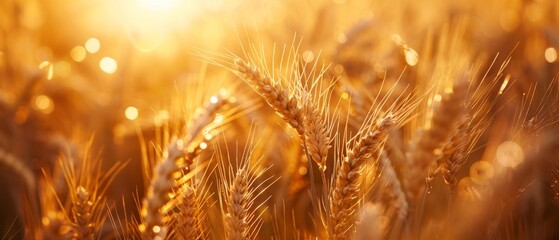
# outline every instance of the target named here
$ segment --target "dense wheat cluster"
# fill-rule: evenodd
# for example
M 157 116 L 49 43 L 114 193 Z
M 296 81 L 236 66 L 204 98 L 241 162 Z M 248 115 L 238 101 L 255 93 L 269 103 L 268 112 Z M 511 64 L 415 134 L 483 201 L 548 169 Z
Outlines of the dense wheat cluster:
M 0 239 L 381 239 L 559 239 L 559 3 L 553 0 L 425 1 L 397 0 L 260 1 L 254 0 L 126 0 L 114 1 L 2 0 L 0 10 Z

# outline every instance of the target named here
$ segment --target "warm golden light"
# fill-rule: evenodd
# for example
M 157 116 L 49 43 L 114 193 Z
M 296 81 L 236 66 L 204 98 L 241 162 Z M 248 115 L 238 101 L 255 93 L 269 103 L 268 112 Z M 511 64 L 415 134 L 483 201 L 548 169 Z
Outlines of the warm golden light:
M 54 109 L 54 104 L 51 99 L 48 96 L 44 95 L 40 95 L 36 97 L 35 98 L 34 102 L 35 104 L 35 108 L 40 111 L 46 114 L 47 114 L 51 113 Z
M 202 7 L 206 1 L 190 1 L 168 0 L 125 0 L 121 2 L 122 8 L 127 9 L 121 14 L 119 14 L 118 19 L 124 26 L 128 39 L 135 48 L 143 52 L 151 52 L 160 47 L 165 40 L 169 39 L 169 36 L 179 29 L 184 29 L 190 26 L 193 20 L 202 14 Z M 168 44 L 163 46 L 170 47 Z
M 130 106 L 126 108 L 124 113 L 125 117 L 129 120 L 134 120 L 138 118 L 139 114 L 139 112 L 137 108 L 132 106 Z
M 43 61 L 39 66 L 39 68 L 47 72 L 46 73 L 47 80 L 51 80 L 53 76 L 53 64 L 51 62 L 47 61 Z
M 214 104 L 216 104 L 218 102 L 218 98 L 216 96 L 212 96 L 210 99 L 210 102 Z
M 418 53 L 413 49 L 409 48 L 405 48 L 404 50 L 406 62 L 409 66 L 414 66 L 418 63 L 419 59 Z
M 215 120 L 214 121 L 215 123 L 219 123 L 223 122 L 224 118 L 223 114 L 216 114 Z
M 91 38 L 87 40 L 85 44 L 85 48 L 87 51 L 88 52 L 92 54 L 98 52 L 100 49 L 100 41 L 96 38 Z
M 470 177 L 473 182 L 479 185 L 487 185 L 492 178 L 494 177 L 495 173 L 495 171 L 492 164 L 486 161 L 476 161 L 478 162 L 474 162 L 470 168 Z
M 100 60 L 99 65 L 102 71 L 108 74 L 112 74 L 116 72 L 118 67 L 117 64 L 116 60 L 112 59 L 114 58 L 106 57 L 104 57 Z
M 10 173 L 3 184 L 10 188 L 0 202 L 14 209 L 2 210 L 0 220 L 7 239 L 32 239 L 36 232 L 54 239 L 79 238 L 187 239 L 195 236 L 219 239 L 297 238 L 310 239 L 417 239 L 496 238 L 553 239 L 558 233 L 559 217 L 552 217 L 551 207 L 559 204 L 559 165 L 548 164 L 547 158 L 556 157 L 559 125 L 559 0 L 467 1 L 387 1 L 311 0 L 307 1 L 209 0 L 116 0 L 85 1 L 0 0 L 0 145 L 0 174 Z M 87 215 L 76 216 L 76 207 L 84 204 Z
M 519 19 L 520 21 L 518 14 L 515 10 L 511 9 L 508 9 L 501 13 L 500 18 L 499 17 L 501 27 L 506 31 L 511 32 L 515 30 L 518 27 L 519 23 Z
M 476 185 L 475 184 L 470 177 L 465 177 L 459 181 L 457 185 L 458 195 L 465 200 L 472 201 L 479 199 L 479 193 L 476 189 Z
M 311 51 L 305 51 L 302 55 L 303 61 L 306 61 L 304 62 L 309 63 L 313 61 L 315 57 L 313 52 Z
M 510 80 L 511 75 L 510 74 L 506 76 L 502 84 L 498 93 L 500 96 L 503 93 Z
M 154 123 L 159 126 L 166 122 L 169 118 L 170 116 L 168 111 L 164 110 L 160 111 L 154 116 Z
M 308 171 L 306 167 L 302 166 L 300 168 L 299 166 L 298 173 L 301 175 L 306 175 Z
M 557 61 L 558 54 L 557 56 L 557 50 L 554 48 L 551 47 L 546 49 L 544 55 L 547 62 L 552 63 L 556 61 Z
M 349 99 L 349 93 L 348 92 L 344 92 L 341 94 L 341 98 L 345 100 Z
M 71 65 L 66 61 L 59 61 L 54 64 L 54 71 L 55 75 L 63 78 L 68 77 L 71 73 Z
M 81 46 L 77 46 L 73 48 L 70 53 L 72 59 L 77 62 L 82 62 L 85 58 L 87 54 L 85 48 Z
M 167 10 L 177 6 L 178 5 L 178 1 L 176 0 L 142 0 L 141 3 L 142 4 L 146 7 L 151 8 L 157 10 Z
M 515 142 L 511 141 L 506 141 L 501 144 L 498 147 L 496 151 L 496 158 L 499 163 L 503 166 L 507 167 L 511 167 L 513 168 L 519 165 L 524 159 L 524 153 L 520 145 Z

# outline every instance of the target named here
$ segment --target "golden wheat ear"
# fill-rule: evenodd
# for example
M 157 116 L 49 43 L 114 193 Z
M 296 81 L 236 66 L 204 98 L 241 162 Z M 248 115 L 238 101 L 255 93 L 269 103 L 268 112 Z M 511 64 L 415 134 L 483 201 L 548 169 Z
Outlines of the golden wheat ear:
M 290 126 L 297 131 L 303 142 L 305 150 L 309 156 L 318 166 L 323 176 L 326 169 L 328 152 L 332 142 L 331 135 L 333 124 L 325 110 L 328 106 L 328 102 L 331 95 L 332 85 L 322 89 L 321 85 L 325 70 L 317 71 L 317 62 L 310 67 L 309 73 L 300 73 L 300 66 L 306 69 L 307 65 L 301 66 L 297 47 L 293 44 L 289 50 L 284 47 L 279 67 L 271 65 L 272 69 L 267 65 L 263 50 L 257 49 L 253 44 L 248 51 L 244 50 L 245 59 L 243 59 L 233 54 L 221 54 L 201 51 L 197 54 L 208 62 L 224 68 L 237 75 L 259 94 L 270 107 Z
M 182 171 L 183 176 L 176 181 L 179 185 L 174 194 L 176 203 L 171 216 L 171 220 L 169 224 L 171 232 L 168 238 L 175 239 L 208 239 L 208 230 L 205 225 L 207 213 L 203 207 L 208 207 L 208 203 L 213 195 L 209 188 L 211 183 L 209 176 L 214 172 L 215 168 L 210 169 L 206 168 L 210 161 L 206 161 L 192 169 Z M 197 178 L 198 172 L 204 170 L 201 178 Z
M 261 95 L 268 104 L 292 127 L 302 136 L 304 133 L 303 113 L 300 107 L 301 105 L 295 96 L 296 93 L 290 92 L 290 89 L 286 87 L 282 87 L 282 85 L 279 81 L 264 73 L 256 66 L 248 62 L 246 62 L 240 59 L 234 59 L 234 65 L 238 74 L 260 95 Z
M 458 122 L 465 113 L 465 102 L 467 95 L 469 83 L 466 79 L 462 79 L 456 82 L 452 93 L 447 93 L 442 96 L 438 106 L 434 109 L 430 127 L 423 132 L 418 141 L 413 144 L 410 150 L 407 154 L 409 166 L 412 166 L 407 169 L 405 176 L 405 186 L 408 199 L 415 207 L 418 203 L 418 199 L 425 187 L 425 179 L 428 174 L 428 169 L 433 163 L 434 156 L 433 151 L 444 143 L 457 126 Z
M 224 229 L 223 238 L 232 240 L 251 239 L 257 239 L 261 227 L 264 222 L 262 215 L 266 213 L 266 209 L 263 206 L 269 197 L 265 198 L 262 202 L 258 200 L 275 181 L 272 176 L 266 178 L 264 175 L 270 168 L 260 166 L 262 158 L 254 155 L 256 148 L 254 142 L 254 132 L 248 133 L 249 138 L 242 153 L 230 153 L 226 144 L 224 148 L 220 144 L 216 144 L 218 160 L 218 174 L 220 181 L 218 181 L 219 190 L 219 203 L 221 208 L 222 218 Z
M 379 156 L 378 151 L 380 151 L 389 131 L 395 123 L 393 118 L 390 114 L 381 119 L 370 129 L 366 126 L 354 141 L 353 146 L 349 147 L 345 156 L 342 157 L 341 162 L 336 170 L 335 181 L 334 185 L 330 193 L 330 207 L 331 215 L 329 220 L 331 237 L 335 239 L 349 239 L 353 233 L 355 222 L 355 215 L 359 209 L 358 204 L 360 193 L 359 194 L 362 169 L 367 159 L 373 156 Z
M 168 232 L 168 226 L 169 220 L 168 211 L 172 208 L 173 202 L 171 198 L 172 192 L 178 185 L 177 180 L 177 174 L 181 175 L 182 170 L 189 171 L 194 159 L 204 148 L 202 145 L 207 143 L 195 141 L 202 135 L 204 129 L 214 122 L 216 114 L 229 101 L 223 96 L 217 95 L 211 97 L 209 103 L 203 108 L 199 110 L 197 115 L 192 119 L 184 136 L 171 142 L 163 154 L 160 162 L 155 166 L 154 171 L 147 194 L 142 203 L 141 218 L 143 223 L 138 227 L 144 239 L 166 239 Z
M 105 193 L 118 173 L 122 171 L 127 163 L 118 162 L 108 169 L 102 169 L 101 160 L 90 157 L 89 151 L 94 140 L 90 140 L 84 147 L 85 150 L 77 160 L 69 157 L 59 159 L 58 165 L 55 165 L 55 171 L 60 170 L 64 178 L 66 190 L 61 194 L 54 182 L 54 174 L 50 174 L 47 170 L 43 169 L 43 177 L 40 182 L 41 186 L 40 192 L 41 214 L 41 227 L 39 232 L 41 236 L 45 238 L 64 239 L 96 239 L 101 235 L 108 213 L 106 206 L 107 199 Z

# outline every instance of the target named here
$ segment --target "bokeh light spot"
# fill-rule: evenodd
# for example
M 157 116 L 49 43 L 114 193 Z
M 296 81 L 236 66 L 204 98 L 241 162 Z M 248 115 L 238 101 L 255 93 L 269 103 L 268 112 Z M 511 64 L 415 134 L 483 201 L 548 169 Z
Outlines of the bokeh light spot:
M 112 59 L 114 58 L 106 57 L 104 57 L 100 60 L 99 65 L 102 71 L 108 74 L 112 74 L 116 72 L 118 67 L 116 60 Z
M 51 80 L 53 76 L 53 64 L 51 62 L 47 61 L 43 61 L 39 66 L 39 68 L 47 72 L 46 73 L 47 80 Z
M 70 53 L 72 59 L 77 62 L 82 62 L 85 58 L 87 54 L 85 48 L 81 46 L 77 46 L 73 48 Z
M 546 49 L 544 55 L 547 62 L 552 63 L 556 61 L 557 61 L 557 52 L 555 48 L 554 48 L 551 47 Z
M 470 168 L 470 177 L 473 182 L 479 185 L 487 185 L 492 178 L 494 177 L 495 173 L 495 171 L 491 163 L 490 163 L 486 161 L 478 161 L 474 163 L 473 163 L 471 167 Z
M 302 55 L 303 61 L 306 61 L 304 62 L 309 63 L 313 61 L 315 57 L 313 52 L 311 51 L 305 51 Z
M 348 92 L 344 92 L 341 94 L 341 98 L 344 100 L 348 100 L 349 98 L 349 93 Z
M 98 52 L 100 49 L 100 41 L 96 38 L 91 38 L 87 40 L 85 44 L 85 48 L 87 51 L 88 52 L 93 54 L 94 53 Z
M 126 108 L 124 113 L 125 117 L 129 120 L 134 120 L 138 118 L 139 114 L 139 112 L 137 108 L 132 106 L 130 106 Z
M 474 183 L 470 177 L 465 177 L 460 180 L 457 185 L 457 191 L 459 196 L 463 199 L 469 201 L 474 201 L 479 198 L 479 194 L 476 189 L 475 187 L 476 187 Z
M 413 49 L 409 48 L 405 48 L 404 50 L 406 63 L 410 66 L 414 66 L 418 63 L 419 59 L 418 53 Z
M 36 97 L 35 97 L 34 101 L 36 109 L 46 114 L 47 114 L 51 113 L 54 109 L 54 104 L 52 100 L 48 96 L 44 95 L 40 95 Z
M 503 166 L 507 167 L 511 167 L 513 168 L 520 164 L 524 159 L 524 154 L 522 149 L 520 145 L 512 141 L 505 141 L 497 147 L 496 154 L 496 158 L 499 163 Z
M 56 76 L 64 78 L 69 76 L 71 73 L 71 65 L 66 61 L 59 61 L 54 64 L 54 72 L 56 75 Z

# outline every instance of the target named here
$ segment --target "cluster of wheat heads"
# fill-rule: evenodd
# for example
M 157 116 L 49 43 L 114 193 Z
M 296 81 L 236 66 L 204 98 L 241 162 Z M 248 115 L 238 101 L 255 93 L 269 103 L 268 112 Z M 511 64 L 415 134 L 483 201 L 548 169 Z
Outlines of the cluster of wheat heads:
M 479 239 L 553 239 L 559 235 L 559 176 L 557 122 L 559 114 L 558 66 L 533 60 L 545 34 L 552 43 L 557 31 L 550 28 L 535 30 L 525 26 L 507 37 L 536 36 L 528 44 L 517 46 L 503 39 L 492 39 L 505 45 L 483 42 L 474 34 L 486 34 L 488 30 L 459 17 L 426 32 L 425 20 L 410 23 L 400 34 L 421 38 L 417 40 L 394 34 L 388 26 L 401 17 L 379 15 L 374 21 L 366 17 L 348 25 L 336 38 L 326 20 L 351 9 L 326 5 L 317 11 L 316 23 L 297 16 L 298 7 L 285 13 L 286 17 L 313 30 L 288 44 L 292 32 L 279 30 L 270 36 L 277 45 L 255 37 L 225 39 L 232 51 L 199 51 L 189 56 L 202 62 L 201 72 L 162 90 L 163 107 L 144 103 L 154 114 L 134 121 L 119 119 L 126 101 L 116 96 L 110 104 L 93 101 L 83 104 L 76 99 L 101 98 L 95 91 L 74 94 L 51 79 L 52 71 L 37 73 L 32 61 L 18 55 L 18 49 L 35 49 L 24 31 L 1 42 L 0 56 L 10 65 L 0 62 L 2 75 L 18 81 L 0 81 L 0 172 L 4 181 L 10 200 L 2 197 L 1 228 L 3 238 L 48 239 Z M 81 143 L 70 136 L 78 125 L 100 121 L 89 142 Z M 49 95 L 57 105 L 55 112 L 47 116 L 36 107 L 38 96 Z M 530 17 L 538 16 L 535 2 L 528 12 Z M 131 94 L 136 98 L 146 97 L 148 90 Z M 508 23 L 511 16 L 508 11 L 499 21 Z M 400 7 L 419 8 L 413 4 L 398 2 Z M 475 13 L 484 17 L 484 10 L 479 6 Z M 141 87 L 122 85 L 133 92 Z M 34 69 L 31 77 L 25 75 L 27 69 Z M 279 25 L 299 26 L 291 21 Z M 397 14 L 385 7 L 386 15 Z M 255 14 L 247 8 L 235 10 Z M 305 27 L 294 27 L 305 34 Z
M 155 118 L 156 136 L 149 140 L 144 138 L 145 127 L 135 126 L 141 145 L 143 188 L 134 194 L 121 193 L 123 205 L 108 201 L 105 195 L 108 187 L 120 172 L 127 169 L 126 164 L 117 163 L 104 172 L 90 153 L 67 149 L 53 169 L 44 168 L 38 179 L 10 153 L 1 151 L 2 162 L 16 173 L 28 188 L 23 195 L 26 237 L 36 239 L 206 239 L 315 238 L 326 239 L 429 238 L 437 236 L 452 238 L 527 236 L 551 237 L 557 234 L 551 227 L 556 221 L 554 216 L 530 216 L 521 205 L 537 200 L 551 203 L 557 200 L 556 136 L 544 133 L 546 128 L 555 124 L 552 112 L 542 109 L 546 102 L 533 102 L 534 95 L 522 96 L 521 105 L 514 114 L 510 139 L 488 153 L 488 132 L 504 102 L 500 99 L 509 81 L 503 74 L 506 61 L 492 78 L 476 71 L 475 66 L 455 67 L 442 74 L 443 80 L 432 79 L 433 85 L 415 86 L 402 79 L 382 82 L 373 88 L 376 92 L 353 86 L 344 74 L 304 59 L 293 46 L 284 48 L 280 64 L 268 63 L 264 52 L 252 45 L 241 55 L 198 52 L 205 60 L 228 70 L 237 77 L 238 83 L 218 89 L 204 86 L 204 81 L 195 81 L 184 96 L 165 119 Z M 250 89 L 258 99 L 234 95 L 240 89 Z M 478 160 L 480 153 L 495 155 L 496 161 Z M 535 117 L 525 119 L 534 106 L 538 110 Z M 537 217 L 542 229 L 527 221 Z M 123 202 L 134 195 L 132 207 Z M 556 102 L 553 90 L 544 92 Z M 243 154 L 237 153 L 242 144 Z

